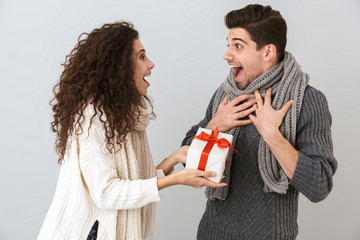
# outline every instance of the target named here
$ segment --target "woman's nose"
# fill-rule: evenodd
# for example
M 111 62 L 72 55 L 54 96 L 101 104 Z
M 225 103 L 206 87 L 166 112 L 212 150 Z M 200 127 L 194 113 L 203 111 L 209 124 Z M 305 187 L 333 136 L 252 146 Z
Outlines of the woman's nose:
M 149 68 L 152 69 L 156 66 L 155 65 L 149 58 Z

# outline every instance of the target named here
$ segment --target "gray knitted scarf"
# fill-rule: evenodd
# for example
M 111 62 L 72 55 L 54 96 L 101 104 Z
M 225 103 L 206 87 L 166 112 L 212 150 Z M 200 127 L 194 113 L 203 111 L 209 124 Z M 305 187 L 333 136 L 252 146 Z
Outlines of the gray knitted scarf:
M 229 101 L 240 95 L 248 93 L 253 94 L 255 90 L 259 90 L 262 96 L 265 96 L 266 91 L 269 87 L 273 87 L 272 94 L 272 106 L 278 110 L 288 101 L 292 99 L 294 100 L 292 107 L 286 115 L 280 127 L 280 130 L 284 137 L 294 146 L 296 137 L 296 126 L 300 113 L 304 92 L 309 80 L 309 76 L 301 70 L 300 66 L 289 52 L 285 52 L 284 59 L 279 63 L 249 84 L 244 90 L 240 90 L 237 86 L 233 70 L 231 70 L 229 75 L 225 80 L 216 93 L 213 104 L 212 118 L 214 117 L 219 105 L 227 94 L 229 95 Z M 288 188 L 289 182 L 287 177 L 279 165 L 276 159 L 263 139 L 261 137 L 258 150 L 258 163 L 261 176 L 264 182 L 264 191 L 285 194 Z M 207 187 L 206 192 L 206 196 L 210 199 L 216 199 L 226 200 L 230 179 L 231 162 L 233 158 L 234 151 L 231 149 L 229 155 L 227 166 L 224 172 L 225 178 L 223 179 L 228 185 L 222 188 L 213 188 Z M 235 142 L 241 128 L 236 127 L 231 129 L 227 133 L 234 135 Z

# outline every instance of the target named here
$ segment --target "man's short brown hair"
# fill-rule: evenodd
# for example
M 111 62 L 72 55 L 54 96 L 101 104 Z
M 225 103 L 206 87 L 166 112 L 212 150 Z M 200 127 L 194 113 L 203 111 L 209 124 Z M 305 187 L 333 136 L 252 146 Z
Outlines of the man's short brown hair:
M 264 46 L 268 44 L 275 44 L 277 52 L 277 57 L 278 63 L 283 58 L 287 40 L 286 33 L 287 35 L 287 27 L 286 22 L 281 15 L 279 11 L 274 10 L 269 6 L 264 6 L 257 4 L 251 4 L 241 9 L 234 10 L 228 13 L 225 17 L 225 22 L 226 26 L 230 29 L 239 27 L 245 29 L 249 34 L 251 38 L 257 45 L 258 50 Z

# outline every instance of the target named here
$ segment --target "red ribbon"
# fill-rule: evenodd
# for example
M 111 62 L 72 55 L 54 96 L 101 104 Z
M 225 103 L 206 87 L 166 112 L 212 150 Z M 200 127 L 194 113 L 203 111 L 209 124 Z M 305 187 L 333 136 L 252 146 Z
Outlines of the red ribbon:
M 228 140 L 224 138 L 218 139 L 218 128 L 217 128 L 212 131 L 210 135 L 204 132 L 202 132 L 198 135 L 193 138 L 201 140 L 208 142 L 204 148 L 201 155 L 198 167 L 199 170 L 203 170 L 204 172 L 207 162 L 210 152 L 215 144 L 220 148 L 226 148 L 232 146 L 235 152 L 237 153 L 237 151 L 233 146 Z

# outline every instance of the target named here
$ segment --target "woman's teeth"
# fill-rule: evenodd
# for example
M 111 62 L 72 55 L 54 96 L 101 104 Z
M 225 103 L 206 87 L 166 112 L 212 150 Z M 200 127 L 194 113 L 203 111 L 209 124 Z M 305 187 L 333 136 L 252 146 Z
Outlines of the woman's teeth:
M 150 73 L 149 75 L 144 76 L 144 80 L 146 81 L 151 77 Z

